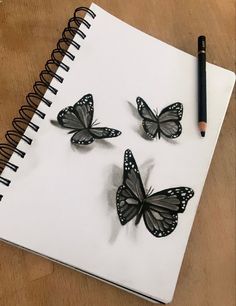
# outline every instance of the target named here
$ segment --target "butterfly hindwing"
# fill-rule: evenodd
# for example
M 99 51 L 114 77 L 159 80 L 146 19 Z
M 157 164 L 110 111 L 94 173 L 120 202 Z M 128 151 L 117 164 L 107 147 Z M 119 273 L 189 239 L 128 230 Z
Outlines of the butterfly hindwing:
M 73 144 L 86 145 L 91 144 L 94 140 L 93 136 L 91 134 L 88 129 L 82 129 L 82 130 L 75 132 L 75 133 L 71 138 L 71 143 Z
M 90 132 L 95 139 L 97 139 L 110 138 L 119 136 L 121 133 L 120 131 L 115 129 L 104 127 L 99 127 L 95 128 L 91 128 L 90 131 Z
M 143 127 L 145 132 L 146 132 L 147 136 L 151 138 L 155 138 L 157 135 L 159 128 L 159 127 L 158 123 L 150 120 L 147 120 L 143 119 L 142 124 Z
M 146 203 L 143 215 L 145 224 L 147 228 L 154 236 L 159 237 L 163 237 L 168 235 L 173 232 L 177 225 L 178 219 L 178 213 L 183 213 L 189 200 L 194 196 L 194 192 L 191 188 L 185 187 L 179 187 L 163 190 L 153 194 L 145 199 L 145 203 Z
M 180 122 L 178 121 L 165 121 L 167 122 L 160 123 L 160 133 L 164 135 L 165 137 L 173 139 L 179 137 L 182 132 L 182 127 Z
M 130 220 L 138 214 L 140 207 L 140 203 L 138 199 L 133 195 L 127 186 L 123 185 L 121 185 L 118 189 L 116 197 L 117 209 L 118 214 L 121 224 L 123 225 L 130 221 Z
M 143 216 L 145 225 L 149 232 L 156 237 L 164 237 L 172 233 L 176 227 L 177 226 L 178 216 L 177 214 L 171 214 L 167 212 L 164 214 L 169 217 L 167 217 L 163 218 L 161 214 L 158 212 L 149 208 L 144 211 Z

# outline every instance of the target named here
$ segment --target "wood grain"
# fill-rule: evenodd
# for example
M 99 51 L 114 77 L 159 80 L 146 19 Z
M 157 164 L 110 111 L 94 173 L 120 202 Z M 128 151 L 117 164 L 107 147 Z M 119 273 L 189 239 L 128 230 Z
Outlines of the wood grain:
M 235 161 L 236 152 L 235 147 L 235 95 L 231 100 L 210 169 L 185 256 L 172 306 L 205 306 L 209 305 L 220 306 L 235 306 Z M 92 1 L 34 0 L 22 1 L 10 0 L 1 0 L 0 6 L 0 136 L 3 141 L 4 132 L 10 128 L 12 118 L 16 116 L 19 108 L 24 102 L 26 94 L 32 90 L 32 86 L 38 76 L 74 10 L 77 6 L 89 6 Z M 196 37 L 200 34 L 206 34 L 208 41 L 208 61 L 235 71 L 235 1 L 231 0 L 185 0 L 97 0 L 96 3 L 121 19 L 147 33 L 194 55 L 196 54 Z M 6 244 L 0 242 L 0 306 L 78 306 L 94 305 L 98 306 L 139 305 L 145 306 L 151 303 L 84 275 Z

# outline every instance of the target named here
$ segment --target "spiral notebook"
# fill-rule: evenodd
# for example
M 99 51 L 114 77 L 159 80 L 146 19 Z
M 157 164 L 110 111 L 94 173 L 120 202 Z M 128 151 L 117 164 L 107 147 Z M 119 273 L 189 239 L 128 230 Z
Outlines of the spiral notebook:
M 189 235 L 213 153 L 234 84 L 235 78 L 234 73 L 207 63 L 208 105 L 209 126 L 206 138 L 202 140 L 197 127 L 197 59 L 126 24 L 92 3 L 90 9 L 80 8 L 76 10 L 45 69 L 40 75 L 40 80 L 34 84 L 34 92 L 27 95 L 27 104 L 21 108 L 20 117 L 13 120 L 13 129 L 6 133 L 7 144 L 0 144 L 1 164 L 4 168 L 1 175 L 0 236 L 3 240 L 102 280 L 154 302 L 168 303 L 172 300 Z M 48 75 L 53 76 L 52 82 L 48 82 Z M 83 11 L 87 12 L 84 18 L 80 17 Z M 30 111 L 35 113 L 31 120 Z M 95 118 L 101 123 L 96 126 Z M 159 115 L 151 109 L 157 109 Z

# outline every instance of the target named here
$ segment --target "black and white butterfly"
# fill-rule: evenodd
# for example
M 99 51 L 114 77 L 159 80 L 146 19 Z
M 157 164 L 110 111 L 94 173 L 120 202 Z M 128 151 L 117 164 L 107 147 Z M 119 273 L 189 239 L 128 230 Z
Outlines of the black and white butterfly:
M 138 168 L 132 153 L 130 150 L 126 150 L 124 156 L 123 184 L 118 189 L 116 197 L 117 209 L 118 214 L 121 224 L 124 225 L 132 219 L 135 218 L 135 226 L 139 223 L 142 217 L 149 232 L 156 237 L 163 237 L 168 235 L 173 232 L 177 225 L 178 219 L 178 213 L 183 213 L 189 200 L 193 197 L 194 191 L 188 187 L 178 187 L 166 189 L 152 194 L 153 190 L 151 188 L 146 192 L 144 188 Z
M 93 115 L 94 111 L 93 102 L 93 98 L 91 94 L 87 94 L 80 99 L 74 106 L 70 106 L 60 111 L 57 117 L 58 123 L 63 127 L 67 128 L 72 129 L 69 133 L 75 133 L 71 138 L 71 144 L 87 145 L 92 143 L 95 139 L 99 139 L 115 137 L 119 136 L 121 133 L 120 131 L 112 128 L 104 127 L 93 127 L 96 123 L 96 119 L 93 123 Z
M 159 115 L 158 115 L 157 111 L 152 111 L 144 100 L 140 96 L 136 100 L 137 104 L 137 108 L 140 115 L 143 119 L 142 123 L 144 130 L 148 137 L 154 139 L 158 134 L 159 140 L 162 135 L 168 138 L 176 138 L 180 135 L 182 131 L 182 127 L 180 121 L 182 119 L 183 111 L 183 105 L 179 102 L 174 103 L 165 108 L 161 111 Z

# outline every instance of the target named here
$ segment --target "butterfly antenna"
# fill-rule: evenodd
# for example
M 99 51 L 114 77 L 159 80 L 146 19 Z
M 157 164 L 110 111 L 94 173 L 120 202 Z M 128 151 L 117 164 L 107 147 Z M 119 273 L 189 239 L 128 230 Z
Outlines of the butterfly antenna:
M 92 123 L 92 126 L 95 126 L 101 123 L 97 122 L 97 119 L 96 118 Z
M 96 125 L 97 120 L 96 118 L 92 123 L 92 127 L 95 123 Z
M 150 187 L 147 192 L 147 196 L 150 196 L 152 193 L 154 189 L 151 187 Z

